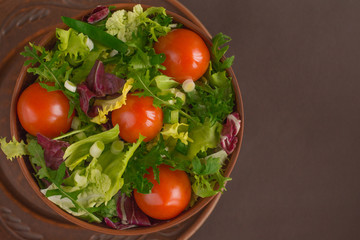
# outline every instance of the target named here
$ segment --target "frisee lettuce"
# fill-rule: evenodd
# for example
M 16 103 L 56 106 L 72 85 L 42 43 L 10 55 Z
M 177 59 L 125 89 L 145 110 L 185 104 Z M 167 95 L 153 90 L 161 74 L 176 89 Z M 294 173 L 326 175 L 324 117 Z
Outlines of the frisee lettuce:
M 67 61 L 73 66 L 76 66 L 82 63 L 86 58 L 90 51 L 90 50 L 86 44 L 87 38 L 84 34 L 76 32 L 75 30 L 71 28 L 67 30 L 57 28 L 56 31 L 56 35 L 59 40 L 58 49 L 67 57 Z

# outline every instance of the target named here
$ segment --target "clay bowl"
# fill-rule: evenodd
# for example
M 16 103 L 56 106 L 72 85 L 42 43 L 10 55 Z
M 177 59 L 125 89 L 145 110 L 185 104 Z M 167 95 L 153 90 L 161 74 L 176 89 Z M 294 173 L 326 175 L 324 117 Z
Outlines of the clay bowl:
M 103 224 L 96 224 L 83 221 L 71 215 L 64 211 L 45 197 L 40 191 L 40 189 L 36 181 L 33 176 L 33 170 L 26 158 L 19 158 L 18 162 L 23 173 L 30 186 L 44 203 L 57 213 L 69 221 L 77 225 L 90 230 L 107 234 L 116 235 L 141 235 L 161 231 L 176 225 L 188 219 L 197 213 L 207 205 L 215 196 L 201 199 L 191 208 L 185 211 L 178 216 L 168 221 L 160 223 L 156 225 L 148 227 L 142 227 L 125 230 L 118 230 L 112 229 Z M 20 94 L 25 88 L 35 81 L 36 77 L 27 73 L 27 67 L 23 67 L 20 72 L 14 90 L 11 103 L 10 121 L 11 133 L 14 136 L 18 139 L 25 139 L 26 132 L 21 126 L 18 120 L 16 109 L 17 102 Z M 236 78 L 232 69 L 228 69 L 228 72 L 232 78 L 233 85 L 236 96 L 236 111 L 240 113 L 241 119 L 241 129 L 238 135 L 238 144 L 235 150 L 232 154 L 225 170 L 225 176 L 229 177 L 234 167 L 239 154 L 241 144 L 243 135 L 244 123 L 243 103 L 242 102 L 240 90 Z M 211 39 L 207 31 L 190 21 L 172 12 L 168 12 L 168 14 L 173 17 L 174 21 L 183 24 L 185 28 L 191 29 L 200 35 L 209 47 L 211 44 Z M 50 50 L 55 45 L 55 29 L 43 38 L 40 44 Z M 122 9 L 131 10 L 135 4 L 113 4 L 118 9 Z M 66 28 L 65 24 L 60 24 L 58 28 Z M 90 12 L 90 10 L 78 17 L 78 19 Z M 149 7 L 143 5 L 144 8 Z

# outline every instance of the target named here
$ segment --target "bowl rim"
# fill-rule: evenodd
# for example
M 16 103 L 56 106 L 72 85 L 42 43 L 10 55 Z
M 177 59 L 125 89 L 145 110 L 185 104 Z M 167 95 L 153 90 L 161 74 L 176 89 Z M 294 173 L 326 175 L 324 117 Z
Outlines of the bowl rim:
M 17 159 L 17 160 L 21 170 L 27 181 L 40 199 L 48 206 L 58 214 L 70 222 L 82 227 L 96 232 L 114 235 L 140 235 L 152 233 L 167 229 L 183 222 L 193 216 L 205 207 L 216 195 L 198 200 L 193 207 L 186 210 L 176 217 L 167 221 L 147 227 L 139 227 L 131 229 L 118 230 L 85 221 L 78 218 L 63 210 L 43 195 L 36 181 L 33 177 L 26 164 L 26 160 L 22 157 Z M 242 142 L 244 129 L 244 116 L 243 103 L 240 90 L 237 79 L 232 68 L 226 70 L 231 77 L 235 95 L 236 107 L 237 112 L 239 112 L 241 120 L 241 126 L 240 131 L 237 137 L 238 141 L 237 145 L 228 162 L 224 175 L 225 177 L 229 177 L 233 169 L 238 158 Z M 10 125 L 11 135 L 16 137 L 16 139 L 20 139 L 20 132 L 24 131 L 21 126 L 17 117 L 16 107 L 18 99 L 26 84 L 27 70 L 30 66 L 23 66 L 16 81 L 11 101 L 10 114 Z M 167 14 L 171 16 L 175 22 L 180 22 L 187 28 L 192 30 L 201 36 L 209 48 L 211 44 L 211 37 L 206 28 L 203 29 L 192 22 L 176 13 L 166 10 Z M 45 46 L 51 43 L 51 41 L 55 39 L 55 27 L 66 29 L 67 28 L 65 24 L 59 24 L 54 27 L 49 33 L 44 36 L 38 45 Z M 129 10 L 133 8 L 136 4 L 132 3 L 121 3 L 117 4 L 109 4 L 116 7 L 114 10 L 124 9 Z M 78 19 L 91 12 L 92 8 L 83 12 L 76 17 Z M 141 4 L 144 9 L 152 6 Z

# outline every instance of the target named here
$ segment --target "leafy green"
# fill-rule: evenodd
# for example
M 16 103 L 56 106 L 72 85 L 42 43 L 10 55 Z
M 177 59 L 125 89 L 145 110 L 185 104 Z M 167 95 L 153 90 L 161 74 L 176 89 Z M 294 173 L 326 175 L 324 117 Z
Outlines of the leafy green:
M 107 32 L 112 35 L 116 35 L 118 39 L 120 39 L 125 42 L 127 42 L 133 39 L 133 34 L 137 32 L 139 28 L 146 32 L 150 39 L 156 41 L 159 36 L 165 35 L 172 29 L 168 26 L 171 22 L 171 18 L 167 16 L 164 8 L 156 7 L 151 7 L 144 11 L 140 4 L 134 6 L 133 11 L 119 10 L 113 13 L 111 17 L 110 16 L 106 23 Z M 155 16 L 152 20 L 151 16 Z
M 200 122 L 204 123 L 206 119 L 210 118 L 210 122 L 213 124 L 216 122 L 221 122 L 233 111 L 234 103 L 234 94 L 232 90 L 232 86 L 230 81 L 228 80 L 225 87 L 212 87 L 205 83 L 201 86 L 200 84 L 196 86 L 196 91 L 191 92 L 187 94 L 187 103 L 189 104 L 188 113 L 192 116 L 197 116 L 200 120 Z
M 179 139 L 182 143 L 187 145 L 189 140 L 189 142 L 193 142 L 193 141 L 188 135 L 188 124 L 182 123 L 175 123 L 173 124 L 164 124 L 163 131 L 162 129 L 161 133 L 165 140 L 166 140 L 170 137 L 174 139 Z
M 0 138 L 0 143 L 1 149 L 9 160 L 14 160 L 12 159 L 18 157 L 29 154 L 28 153 L 27 151 L 26 144 L 21 140 L 20 142 L 16 140 L 15 136 L 13 136 L 13 139 L 8 142 L 7 142 L 5 136 L 4 138 Z
M 201 160 L 195 157 L 192 161 L 192 169 L 195 174 L 193 176 L 195 180 L 192 185 L 192 189 L 197 196 L 203 197 L 208 197 L 214 195 L 219 192 L 223 191 L 225 188 L 225 183 L 231 179 L 223 176 L 221 172 L 221 167 L 222 165 L 220 159 L 211 157 L 207 159 L 203 159 Z
M 85 60 L 90 51 L 87 45 L 86 44 L 87 38 L 84 34 L 80 33 L 78 33 L 73 29 L 71 28 L 68 30 L 61 29 L 57 28 L 56 31 L 56 35 L 59 40 L 58 48 L 60 51 L 64 53 L 64 55 L 68 57 L 68 61 L 71 65 L 76 66 L 78 65 Z
M 90 24 L 81 21 L 66 17 L 62 17 L 62 21 L 71 28 L 72 28 L 79 32 L 83 33 L 89 37 L 89 38 L 98 42 L 107 47 L 112 48 L 110 49 L 115 49 L 121 53 L 126 53 L 127 49 L 127 45 L 122 41 L 105 32 L 99 28 Z
M 194 141 L 189 144 L 189 148 L 187 156 L 191 159 L 193 159 L 200 151 L 206 152 L 208 148 L 215 148 L 217 147 L 220 140 L 220 134 L 222 129 L 222 125 L 218 122 L 212 125 L 209 121 L 204 121 L 206 122 L 202 125 L 198 125 L 190 130 L 189 133 L 189 137 Z
M 160 138 L 156 145 L 148 151 L 145 144 L 142 144 L 139 149 L 135 152 L 133 157 L 130 160 L 126 169 L 123 176 L 124 178 L 124 184 L 120 192 L 130 195 L 133 189 L 137 189 L 138 192 L 146 194 L 150 192 L 153 186 L 153 184 L 143 177 L 146 174 L 148 174 L 148 168 L 152 167 L 154 174 L 156 180 L 159 181 L 159 172 L 157 166 L 164 162 L 167 157 L 168 159 L 169 154 L 162 138 Z
M 214 69 L 218 72 L 224 71 L 228 68 L 230 68 L 233 63 L 234 59 L 234 55 L 228 58 L 222 62 L 221 59 L 230 47 L 227 45 L 221 48 L 223 45 L 231 41 L 231 39 L 229 36 L 225 35 L 222 33 L 218 33 L 214 38 L 213 36 L 212 42 L 213 44 L 211 48 L 212 57 L 212 61 Z
M 103 172 L 103 169 L 98 160 L 99 159 L 93 158 L 88 166 L 84 167 L 79 167 L 72 173 L 70 177 L 64 180 L 65 185 L 63 188 L 68 192 L 72 192 L 79 191 L 77 199 L 79 201 L 86 207 L 98 206 L 105 202 L 105 203 L 111 199 L 111 197 L 108 197 L 107 194 L 111 186 L 112 182 L 109 176 Z
M 231 180 L 231 178 L 227 178 L 223 176 L 220 172 L 216 173 L 217 174 L 207 176 L 199 175 L 194 175 L 195 180 L 192 185 L 192 188 L 194 192 L 194 194 L 198 196 L 203 198 L 212 196 L 224 190 L 225 184 L 227 181 Z M 217 183 L 219 185 L 218 189 L 215 188 Z
M 44 158 L 44 151 L 41 146 L 37 143 L 37 141 L 33 139 L 29 142 L 27 147 L 30 157 L 31 164 L 40 167 L 36 175 L 41 179 L 46 178 L 50 180 L 51 178 L 49 171 L 49 170 L 46 166 L 46 164 Z
M 161 90 L 166 90 L 171 88 L 176 87 L 180 84 L 179 83 L 173 80 L 172 79 L 172 78 L 165 75 L 159 75 L 155 77 L 154 80 L 156 83 L 157 87 Z
M 116 195 L 106 204 L 104 203 L 99 206 L 100 207 L 94 208 L 93 207 L 94 211 L 93 213 L 97 215 L 97 216 L 106 217 L 110 218 L 111 217 L 117 216 L 117 199 Z
M 72 170 L 78 165 L 82 162 L 86 160 L 89 156 L 90 155 L 89 150 L 93 143 L 97 141 L 101 141 L 105 144 L 110 143 L 118 139 L 119 129 L 118 125 L 115 126 L 115 127 L 110 130 L 88 137 L 85 139 L 76 142 L 69 146 L 66 150 L 63 157 L 65 160 L 66 158 L 65 162 L 66 166 L 71 170 Z
M 116 155 L 109 151 L 105 154 L 99 158 L 99 163 L 103 168 L 103 173 L 110 177 L 111 182 L 111 186 L 109 190 L 106 195 L 108 199 L 115 195 L 120 189 L 124 183 L 123 174 L 131 157 L 135 154 L 134 153 L 141 143 L 146 137 L 140 135 L 140 136 L 136 143 L 134 144 L 124 153 L 123 152 L 117 155 Z
M 64 89 L 63 84 L 66 81 L 65 76 L 69 74 L 67 72 L 72 70 L 69 65 L 64 59 L 60 51 L 56 51 L 55 53 L 45 50 L 45 48 L 40 46 L 35 46 L 32 44 L 30 44 L 31 49 L 27 45 L 24 49 L 24 52 L 21 52 L 21 56 L 28 57 L 31 59 L 26 60 L 24 64 L 25 66 L 30 65 L 35 66 L 38 62 L 40 65 L 35 68 L 33 67 L 28 68 L 28 72 L 39 75 L 42 78 L 39 80 L 54 82 L 56 87 L 60 89 Z
M 83 82 L 86 79 L 90 72 L 96 61 L 100 56 L 107 48 L 100 44 L 96 42 L 94 42 L 94 49 L 88 54 L 83 63 L 79 68 L 74 69 L 73 74 L 71 81 L 76 84 Z
M 106 211 L 102 205 L 114 204 L 110 202 L 122 186 L 124 181 L 122 177 L 128 162 L 143 140 L 144 136 L 141 136 L 137 142 L 130 147 L 126 152 L 115 155 L 110 150 L 110 144 L 107 145 L 102 155 L 98 159 L 93 158 L 88 166 L 83 167 L 81 166 L 76 167 L 70 177 L 66 178 L 63 182 L 62 189 L 70 194 L 75 194 L 77 202 L 81 203 L 84 207 L 90 211 L 95 212 L 99 211 L 100 208 L 102 212 Z M 74 214 L 72 209 L 67 202 L 60 201 L 57 198 L 59 204 L 67 210 Z M 82 212 L 76 214 L 76 216 L 82 216 Z M 112 209 L 109 214 L 113 214 L 114 210 Z M 56 195 L 56 193 L 51 193 L 52 195 Z

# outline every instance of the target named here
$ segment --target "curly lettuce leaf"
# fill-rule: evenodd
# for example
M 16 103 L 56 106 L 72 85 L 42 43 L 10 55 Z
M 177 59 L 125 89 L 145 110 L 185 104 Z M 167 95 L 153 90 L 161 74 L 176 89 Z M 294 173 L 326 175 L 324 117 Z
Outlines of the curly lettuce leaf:
M 58 48 L 64 55 L 68 57 L 68 61 L 71 65 L 76 66 L 83 62 L 87 56 L 90 51 L 90 50 L 86 44 L 87 38 L 83 33 L 79 33 L 75 31 L 75 30 L 71 28 L 68 30 L 61 29 L 57 28 L 56 31 L 56 35 L 59 40 Z
M 144 11 L 140 4 L 134 6 L 133 11 L 119 10 L 113 13 L 111 17 L 109 17 L 106 23 L 107 32 L 125 42 L 132 40 L 134 34 L 136 34 L 140 26 L 144 26 L 144 31 L 148 32 L 151 40 L 157 41 L 157 38 L 160 36 L 166 35 L 171 29 L 169 25 L 171 22 L 171 18 L 167 16 L 164 8 L 158 7 L 152 7 Z
M 171 137 L 175 139 L 179 139 L 183 144 L 187 145 L 189 141 L 190 142 L 194 142 L 193 141 L 188 135 L 188 130 L 187 132 L 188 126 L 188 124 L 182 123 L 175 123 L 173 124 L 164 124 L 163 131 L 162 129 L 161 133 L 164 138 L 164 140 L 166 140 Z
M 26 144 L 21 140 L 20 142 L 16 140 L 15 136 L 13 136 L 13 139 L 8 142 L 6 141 L 6 137 L 2 138 L 0 138 L 0 146 L 2 151 L 3 151 L 7 158 L 8 159 L 12 161 L 14 158 L 26 155 L 28 154 Z
M 103 169 L 96 158 L 93 158 L 88 166 L 84 168 L 80 167 L 73 172 L 70 177 L 64 180 L 65 187 L 63 187 L 65 191 L 70 192 L 80 191 L 77 199 L 83 206 L 88 207 L 95 207 L 99 206 L 103 203 L 108 201 L 111 199 L 106 199 L 106 193 L 110 189 L 112 182 L 109 176 L 104 173 Z
M 196 157 L 192 161 L 192 170 L 194 174 L 194 181 L 192 185 L 193 190 L 195 195 L 203 198 L 212 196 L 216 194 L 225 190 L 225 183 L 232 179 L 223 176 L 221 171 L 222 163 L 221 159 L 216 157 L 210 157 L 206 159 L 200 159 Z
M 93 122 L 99 124 L 103 124 L 107 122 L 108 120 L 107 114 L 111 111 L 115 110 L 126 104 L 126 101 L 127 95 L 131 89 L 133 85 L 134 80 L 131 78 L 126 81 L 122 91 L 122 95 L 114 99 L 110 100 L 101 100 L 99 99 L 95 101 L 94 106 L 99 106 L 98 115 L 90 120 Z

